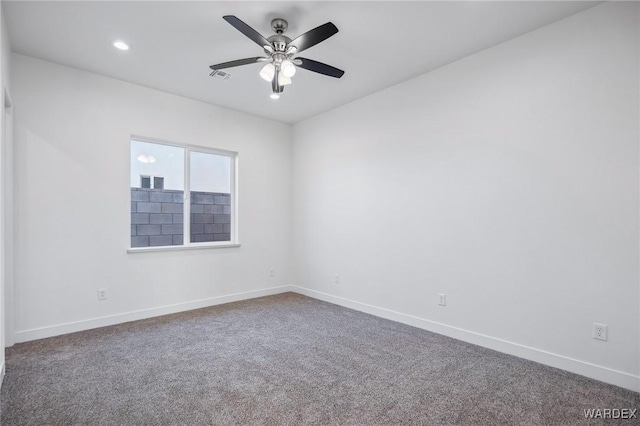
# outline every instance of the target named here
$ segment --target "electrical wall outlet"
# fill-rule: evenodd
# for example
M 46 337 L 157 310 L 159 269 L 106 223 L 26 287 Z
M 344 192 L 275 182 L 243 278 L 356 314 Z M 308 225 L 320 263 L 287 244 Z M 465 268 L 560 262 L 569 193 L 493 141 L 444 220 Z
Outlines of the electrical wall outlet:
M 438 295 L 439 299 L 439 303 L 437 303 L 441 306 L 446 306 L 446 294 L 442 293 L 439 293 Z
M 335 284 L 339 284 L 340 282 L 340 276 L 337 274 L 335 274 L 334 277 L 334 282 Z
M 107 290 L 103 288 L 104 289 L 98 289 L 97 292 L 97 299 L 99 300 L 103 300 L 107 299 Z
M 275 277 L 275 269 L 273 268 L 272 267 L 269 271 L 269 276 L 271 277 Z
M 607 325 L 603 324 L 595 323 L 593 323 L 593 330 L 592 334 L 594 339 L 600 340 L 607 341 Z

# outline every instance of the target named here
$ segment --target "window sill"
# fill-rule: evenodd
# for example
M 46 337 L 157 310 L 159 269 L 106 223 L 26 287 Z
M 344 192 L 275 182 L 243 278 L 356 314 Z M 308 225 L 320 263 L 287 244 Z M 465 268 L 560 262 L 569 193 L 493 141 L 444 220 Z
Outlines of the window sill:
M 131 248 L 127 249 L 127 253 L 157 252 L 168 251 L 195 250 L 206 249 L 233 248 L 240 247 L 240 243 L 226 243 L 222 244 L 193 244 L 186 246 L 169 246 L 147 247 L 143 247 Z

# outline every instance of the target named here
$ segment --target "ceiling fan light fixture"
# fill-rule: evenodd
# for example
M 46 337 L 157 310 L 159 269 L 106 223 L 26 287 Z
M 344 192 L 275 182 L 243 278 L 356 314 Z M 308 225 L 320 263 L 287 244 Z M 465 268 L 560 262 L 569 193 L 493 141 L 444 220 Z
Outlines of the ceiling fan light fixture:
M 270 96 L 271 99 L 278 99 L 280 98 L 280 94 L 276 92 L 273 92 Z
M 275 75 L 275 67 L 273 63 L 267 63 L 262 69 L 260 72 L 260 76 L 265 80 L 271 82 L 273 79 Z
M 292 80 L 284 75 L 283 71 L 282 71 L 278 73 L 278 85 L 280 86 L 284 86 L 292 84 Z
M 296 72 L 296 68 L 293 63 L 289 60 L 284 60 L 281 65 L 282 75 L 283 73 L 284 77 L 290 78 L 294 76 Z

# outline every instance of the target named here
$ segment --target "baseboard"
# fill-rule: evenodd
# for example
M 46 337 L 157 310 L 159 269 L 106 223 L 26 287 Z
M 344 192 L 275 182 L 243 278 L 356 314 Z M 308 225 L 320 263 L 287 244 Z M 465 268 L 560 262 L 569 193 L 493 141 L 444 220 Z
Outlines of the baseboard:
M 7 364 L 3 361 L 0 367 L 0 388 L 2 387 L 3 381 L 5 374 L 5 366 Z
M 280 286 L 264 289 L 202 299 L 183 303 L 175 304 L 129 312 L 85 320 L 26 330 L 15 332 L 13 336 L 13 342 L 18 343 L 50 337 L 81 331 L 113 325 L 170 314 L 217 305 L 222 304 L 250 299 L 293 291 L 292 286 Z
M 310 289 L 298 286 L 281 286 L 215 297 L 102 317 L 15 332 L 12 341 L 18 343 L 102 327 L 196 309 L 292 291 L 306 296 L 416 327 L 515 356 L 578 374 L 635 391 L 640 393 L 640 377 L 627 373 L 523 345 L 425 319 Z M 0 385 L 4 374 L 4 363 L 1 368 Z
M 470 343 L 574 373 L 607 383 L 635 391 L 640 393 L 640 377 L 627 373 L 564 356 L 470 331 L 383 308 L 298 286 L 291 286 L 291 291 L 310 297 L 370 314 L 430 331 Z

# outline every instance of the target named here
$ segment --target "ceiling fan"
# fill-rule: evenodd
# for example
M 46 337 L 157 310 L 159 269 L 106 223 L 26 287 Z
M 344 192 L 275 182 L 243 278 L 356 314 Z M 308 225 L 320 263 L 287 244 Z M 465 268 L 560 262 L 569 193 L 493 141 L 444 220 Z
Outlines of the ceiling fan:
M 272 98 L 277 99 L 283 91 L 285 86 L 292 83 L 291 78 L 295 75 L 297 67 L 332 77 L 339 78 L 343 75 L 344 71 L 329 65 L 309 59 L 295 56 L 299 53 L 329 38 L 338 32 L 338 28 L 333 23 L 328 22 L 309 31 L 292 40 L 283 34 L 289 28 L 286 20 L 280 18 L 272 20 L 271 26 L 276 34 L 266 38 L 234 15 L 228 15 L 223 17 L 227 22 L 253 41 L 262 47 L 266 55 L 262 57 L 253 57 L 226 62 L 209 66 L 213 71 L 256 63 L 265 63 L 260 72 L 260 76 L 272 84 Z

